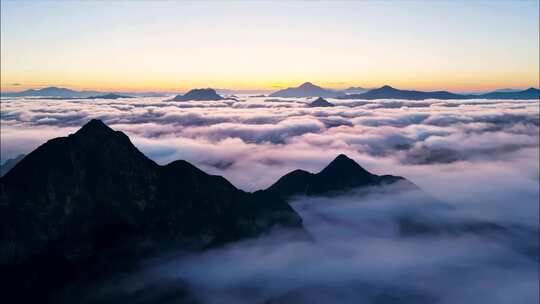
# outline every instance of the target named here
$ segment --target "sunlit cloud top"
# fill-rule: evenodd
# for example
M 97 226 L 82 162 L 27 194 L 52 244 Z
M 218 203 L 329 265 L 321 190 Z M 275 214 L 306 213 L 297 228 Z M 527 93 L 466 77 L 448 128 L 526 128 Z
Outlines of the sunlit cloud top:
M 469 91 L 507 87 L 524 88 L 539 85 L 539 1 L 433 2 L 278 2 L 201 2 L 74 2 L 1 1 L 1 85 L 3 92 L 54 85 L 75 88 L 110 90 L 162 90 L 175 91 L 198 87 L 275 89 L 310 81 L 329 87 L 361 86 L 372 87 L 388 84 L 401 88 L 442 89 Z

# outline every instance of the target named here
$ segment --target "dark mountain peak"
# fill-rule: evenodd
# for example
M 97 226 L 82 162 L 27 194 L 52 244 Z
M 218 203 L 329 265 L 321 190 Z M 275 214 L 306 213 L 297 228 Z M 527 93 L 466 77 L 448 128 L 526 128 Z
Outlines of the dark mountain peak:
M 116 132 L 115 131 L 106 125 L 102 120 L 96 119 L 91 119 L 90 121 L 86 123 L 83 127 L 76 132 L 75 135 L 80 136 L 93 136 L 98 135 L 113 134 Z
M 260 192 L 256 194 L 247 193 L 236 188 L 223 177 L 208 174 L 183 160 L 176 161 L 164 166 L 157 165 L 138 150 L 122 132 L 113 130 L 100 120 L 94 118 L 73 135 L 49 140 L 22 159 L 16 166 L 0 179 L 0 267 L 11 263 L 19 281 L 14 286 L 36 286 L 50 282 L 60 286 L 73 279 L 72 275 L 85 274 L 94 268 L 94 261 L 109 261 L 113 265 L 141 255 L 168 249 L 199 250 L 261 235 L 277 226 L 302 230 L 302 220 L 285 200 L 270 193 Z M 50 266 L 41 270 L 31 266 L 38 262 Z
M 335 105 L 329 102 L 325 99 L 321 97 L 318 97 L 317 99 L 311 102 L 308 106 L 311 107 L 331 107 Z
M 217 93 L 214 89 L 210 88 L 203 88 L 199 89 L 193 89 L 187 92 L 186 94 L 182 95 L 178 95 L 172 99 L 174 100 L 172 101 L 184 101 L 193 100 L 197 101 L 212 100 L 220 100 L 224 99 L 223 97 L 218 94 Z
M 210 88 L 201 88 L 199 89 L 193 89 L 188 92 L 189 94 L 189 92 L 194 93 L 212 93 L 217 94 L 217 93 L 214 89 Z
M 400 182 L 406 185 L 405 189 L 417 189 L 417 187 L 402 177 L 388 175 L 378 176 L 367 171 L 352 159 L 341 153 L 321 171 L 315 174 L 300 170 L 296 170 L 285 175 L 272 185 L 266 191 L 284 198 L 290 198 L 294 196 L 301 195 L 313 196 L 314 195 L 329 195 L 342 193 L 353 189 L 374 186 L 388 185 Z
M 380 90 L 393 91 L 398 90 L 389 85 L 385 85 L 380 88 L 378 89 Z
M 344 154 L 339 154 L 330 164 L 330 165 L 336 163 L 342 163 L 351 165 L 356 164 L 357 164 L 355 161 Z
M 523 91 L 526 92 L 536 93 L 540 92 L 540 90 L 536 88 L 532 87 L 529 88 Z
M 363 175 L 368 176 L 373 175 L 367 171 L 356 162 L 354 160 L 343 154 L 339 154 L 336 158 L 325 167 L 319 174 L 324 174 L 335 173 L 342 176 L 350 174 Z

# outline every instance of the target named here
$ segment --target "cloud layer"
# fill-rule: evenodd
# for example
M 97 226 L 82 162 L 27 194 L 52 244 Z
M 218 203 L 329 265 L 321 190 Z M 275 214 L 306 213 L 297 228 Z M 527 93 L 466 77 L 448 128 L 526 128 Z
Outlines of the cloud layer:
M 199 303 L 227 304 L 232 303 L 416 303 L 538 303 L 538 225 L 511 217 L 491 217 L 489 209 L 502 207 L 508 211 L 510 206 L 465 202 L 451 205 L 436 201 L 422 193 L 412 192 L 397 194 L 396 189 L 390 187 L 365 190 L 336 197 L 299 198 L 291 203 L 303 218 L 306 227 L 314 237 L 314 241 L 299 240 L 290 232 L 276 230 L 273 234 L 199 254 L 166 254 L 143 263 L 140 270 L 101 284 L 96 288 L 77 296 L 77 300 L 116 299 L 126 295 L 136 295 L 150 303 L 159 299 L 170 299 L 168 303 L 194 298 Z M 510 207 L 518 214 L 537 212 L 534 201 L 517 192 L 512 195 L 521 202 Z
M 373 173 L 406 176 L 431 196 L 415 194 L 396 195 L 392 189 L 376 189 L 368 194 L 355 192 L 341 197 L 300 198 L 292 203 L 316 241 L 311 243 L 297 240 L 287 232 L 279 231 L 260 239 L 247 241 L 200 255 L 158 257 L 144 264 L 140 271 L 105 284 L 90 293 L 99 296 L 122 293 L 135 294 L 142 301 L 170 298 L 172 304 L 189 290 L 190 296 L 204 303 L 333 303 L 337 300 L 344 303 L 538 303 L 538 289 L 539 105 L 539 101 L 479 100 L 442 101 L 360 100 L 330 100 L 338 106 L 327 108 L 307 108 L 308 99 L 267 99 L 263 97 L 241 97 L 240 101 L 170 102 L 157 98 L 106 100 L 66 100 L 2 99 L 1 116 L 1 161 L 30 151 L 47 140 L 73 132 L 92 117 L 102 119 L 112 127 L 127 133 L 139 149 L 161 165 L 180 158 L 188 160 L 208 172 L 223 175 L 240 188 L 250 191 L 267 187 L 283 174 L 298 168 L 317 172 L 339 153 L 347 154 Z
M 21 153 L 27 153 L 48 139 L 72 132 L 92 118 L 102 119 L 112 127 L 126 132 L 143 152 L 162 165 L 176 159 L 185 159 L 213 173 L 224 175 L 239 187 L 250 190 L 266 187 L 279 176 L 294 168 L 317 170 L 339 153 L 346 153 L 377 173 L 398 173 L 415 166 L 438 165 L 450 168 L 461 167 L 465 163 L 490 163 L 495 160 L 504 161 L 528 150 L 532 158 L 539 147 L 539 101 L 477 100 L 443 101 L 439 100 L 409 101 L 396 100 L 352 101 L 331 100 L 338 106 L 330 108 L 306 108 L 307 99 L 244 98 L 238 101 L 176 102 L 165 101 L 161 98 L 146 98 L 110 100 L 42 100 L 18 98 L 2 100 L 1 118 L 2 134 L 1 142 L 2 162 Z M 245 174 L 248 168 L 252 175 Z

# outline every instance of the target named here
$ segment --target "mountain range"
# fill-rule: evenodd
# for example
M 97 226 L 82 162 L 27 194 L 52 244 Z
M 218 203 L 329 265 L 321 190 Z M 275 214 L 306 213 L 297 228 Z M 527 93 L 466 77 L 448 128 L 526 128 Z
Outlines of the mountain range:
M 268 189 L 249 193 L 239 190 L 221 176 L 209 175 L 182 159 L 160 167 L 136 148 L 124 133 L 112 129 L 99 120 L 91 120 L 75 133 L 65 137 L 51 139 L 18 161 L 0 180 L 0 272 L 10 277 L 8 288 L 22 292 L 29 286 L 36 294 L 62 287 L 65 282 L 78 279 L 93 269 L 102 269 L 95 264 L 103 265 L 127 263 L 132 258 L 160 250 L 180 249 L 187 250 L 201 250 L 265 234 L 275 227 L 294 229 L 309 239 L 309 234 L 303 230 L 302 218 L 285 201 L 293 195 L 332 194 L 358 187 L 391 183 L 405 179 L 397 177 L 372 175 L 346 156 L 340 155 L 317 175 L 298 170 L 286 175 Z
M 306 241 L 315 241 L 304 228 L 302 218 L 288 205 L 288 200 L 298 196 L 333 196 L 368 187 L 390 185 L 400 185 L 391 191 L 421 190 L 403 177 L 370 173 L 346 155 L 340 154 L 318 173 L 295 170 L 283 176 L 267 189 L 249 193 L 238 189 L 223 177 L 208 174 L 184 160 L 177 160 L 163 166 L 155 163 L 138 150 L 124 133 L 112 129 L 99 120 L 91 120 L 74 134 L 49 140 L 27 155 L 18 157 L 9 164 L 12 168 L 0 178 L 0 283 L 4 290 L 3 299 L 16 298 L 17 302 L 54 302 L 54 295 L 73 282 L 91 282 L 133 269 L 140 258 L 173 250 L 183 252 L 199 251 L 263 235 L 277 228 L 290 230 Z M 501 235 L 511 233 L 506 228 L 487 222 L 448 223 L 420 216 L 411 215 L 399 218 L 399 232 L 404 236 L 424 234 L 497 233 Z M 534 247 L 524 249 L 529 254 L 536 254 L 538 250 Z M 436 200 L 432 208 L 447 208 Z
M 310 82 L 306 82 L 297 87 L 291 87 L 271 93 L 269 97 L 283 97 L 290 98 L 315 97 L 349 99 L 363 99 L 367 100 L 378 99 L 399 99 L 412 100 L 435 99 L 504 99 L 529 100 L 540 99 L 540 91 L 535 88 L 530 88 L 525 90 L 507 89 L 501 89 L 486 93 L 476 94 L 468 94 L 454 93 L 446 91 L 434 91 L 400 90 L 387 85 L 373 89 L 367 89 L 360 87 L 352 87 L 342 90 L 335 90 L 323 88 Z M 163 97 L 170 93 L 156 93 L 152 92 L 136 93 L 123 92 L 109 93 L 94 91 L 77 91 L 65 88 L 55 87 L 48 87 L 36 90 L 32 89 L 19 92 L 2 92 L 1 97 L 36 97 L 61 99 L 82 98 L 89 98 L 93 99 L 97 98 L 110 99 L 114 96 Z M 183 95 L 178 95 L 172 99 L 178 101 L 197 100 L 220 100 L 224 98 L 217 93 L 215 89 L 194 89 Z M 230 90 L 220 89 L 220 92 L 237 92 L 234 90 Z M 257 91 L 255 90 L 247 90 L 246 92 Z
M 459 94 L 446 91 L 426 91 L 404 90 L 397 89 L 387 85 L 380 88 L 374 89 L 361 94 L 353 94 L 338 96 L 339 99 L 364 99 L 368 100 L 379 99 L 398 99 L 413 100 L 436 99 L 518 99 L 525 100 L 534 99 L 540 99 L 540 91 L 535 88 L 531 88 L 520 91 L 516 91 L 494 92 L 476 95 L 474 94 Z
M 298 87 L 294 87 L 274 92 L 269 96 L 276 97 L 317 97 L 347 99 L 363 99 L 367 100 L 380 99 L 398 99 L 413 100 L 436 99 L 521 99 L 525 100 L 532 99 L 540 99 L 540 91 L 535 88 L 531 88 L 524 90 L 511 90 L 505 89 L 502 91 L 497 91 L 481 94 L 461 94 L 444 91 L 430 91 L 402 90 L 386 85 L 379 88 L 368 90 L 362 88 L 351 88 L 340 91 L 327 89 L 320 87 L 309 82 L 306 82 Z M 363 92 L 358 92 L 359 89 L 364 90 Z
M 18 92 L 2 92 L 1 95 L 3 97 L 52 97 L 69 99 L 72 98 L 103 98 L 98 96 L 118 95 L 122 95 L 144 97 L 161 97 L 166 96 L 166 94 L 151 92 L 136 93 L 134 92 L 122 92 L 108 93 L 104 92 L 83 90 L 84 91 L 78 91 L 70 89 L 58 87 L 45 87 L 47 88 L 37 89 L 38 90 L 31 89 Z

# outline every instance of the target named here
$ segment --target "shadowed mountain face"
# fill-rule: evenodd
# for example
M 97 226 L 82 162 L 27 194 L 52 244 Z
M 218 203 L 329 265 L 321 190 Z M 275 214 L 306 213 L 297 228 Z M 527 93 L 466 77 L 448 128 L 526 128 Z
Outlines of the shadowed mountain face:
M 540 92 L 538 89 L 532 88 L 522 91 L 512 92 L 494 92 L 485 94 L 475 95 L 470 94 L 466 95 L 453 93 L 446 91 L 433 91 L 429 92 L 409 90 L 399 90 L 387 85 L 380 88 L 371 90 L 364 93 L 339 96 L 336 98 L 343 99 L 364 99 L 368 100 L 379 99 L 398 99 L 413 100 L 436 99 L 517 99 L 540 99 Z
M 92 120 L 75 133 L 65 137 L 52 139 L 29 154 L 4 176 L 0 178 L 0 268 L 7 268 L 6 272 L 19 277 L 17 288 L 40 286 L 39 275 L 24 277 L 29 273 L 40 272 L 29 264 L 56 268 L 55 273 L 46 276 L 50 282 L 65 280 L 69 277 L 86 272 L 78 267 L 102 257 L 110 260 L 107 265 L 116 263 L 113 256 L 120 256 L 124 259 L 154 250 L 175 248 L 190 249 L 202 249 L 256 236 L 269 231 L 273 227 L 302 228 L 302 220 L 285 201 L 268 193 L 249 194 L 236 188 L 222 177 L 209 175 L 185 161 L 176 161 L 164 166 L 159 166 L 136 149 L 125 134 L 111 129 L 98 120 Z M 44 284 L 41 288 L 51 289 Z
M 333 107 L 334 105 L 323 98 L 321 97 L 318 98 L 310 103 L 310 104 L 307 105 L 310 107 Z
M 191 90 L 185 94 L 183 95 L 178 95 L 176 96 L 171 100 L 176 101 L 187 101 L 191 100 L 198 101 L 219 100 L 223 100 L 224 98 L 216 93 L 216 91 L 212 89 L 208 88 L 206 89 L 195 89 Z
M 22 160 L 25 156 L 24 154 L 21 154 L 16 157 L 11 159 L 6 160 L 1 166 L 0 164 L 0 177 L 4 175 L 12 169 L 16 164 Z
M 296 170 L 287 174 L 282 177 L 265 191 L 272 193 L 284 198 L 289 198 L 293 196 L 304 195 L 310 196 L 319 195 L 338 194 L 350 190 L 364 187 L 388 185 L 399 182 L 404 184 L 406 188 L 417 189 L 415 185 L 402 177 L 387 175 L 380 176 L 372 174 L 363 168 L 353 160 L 342 154 L 337 157 L 326 167 L 320 172 L 315 174 L 302 170 Z
M 340 92 L 327 89 L 317 86 L 309 82 L 307 82 L 297 87 L 284 89 L 273 93 L 268 96 L 273 97 L 321 97 L 328 98 L 335 97 L 342 94 Z

